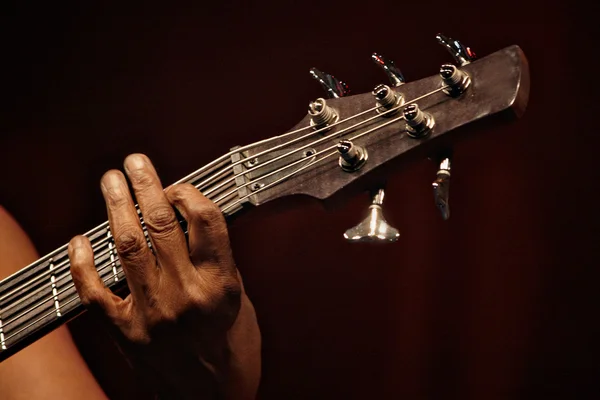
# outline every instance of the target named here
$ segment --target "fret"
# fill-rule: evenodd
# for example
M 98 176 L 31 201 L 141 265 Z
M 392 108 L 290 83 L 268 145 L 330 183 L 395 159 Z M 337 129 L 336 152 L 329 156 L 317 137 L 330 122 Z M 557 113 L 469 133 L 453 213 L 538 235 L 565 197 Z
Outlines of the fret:
M 84 311 L 72 279 L 66 244 L 18 272 L 0 281 L 0 362 L 30 343 L 59 326 L 69 319 Z M 94 262 L 100 278 L 108 288 L 113 289 L 125 283 L 126 277 L 120 262 L 114 239 L 108 221 L 85 233 L 90 241 L 94 255 Z M 136 204 L 139 219 L 149 248 L 154 251 L 141 211 Z M 220 194 L 235 188 L 235 183 L 231 182 L 214 189 L 215 195 Z M 187 180 L 188 183 L 196 184 L 210 174 L 206 173 Z M 236 193 L 226 196 L 225 203 L 235 202 L 240 196 Z M 216 184 L 220 183 L 231 176 L 231 172 L 221 174 Z M 223 160 L 218 166 L 211 169 L 211 171 L 231 164 L 231 160 Z M 187 223 L 178 215 L 180 224 L 187 236 Z M 232 212 L 227 212 L 226 216 L 233 214 L 240 207 Z M 215 187 L 215 182 L 206 188 Z M 213 194 L 208 197 L 214 199 Z
M 5 338 L 4 333 L 2 321 L 1 316 L 0 317 L 0 349 L 5 350 L 6 350 Z
M 50 279 L 53 298 L 57 317 L 61 317 L 60 305 L 59 303 L 55 277 L 54 270 L 54 264 L 52 259 L 51 258 L 49 268 L 51 275 L 51 279 Z
M 110 228 L 111 227 L 107 227 L 106 230 L 107 230 L 108 248 L 109 248 L 110 260 L 112 267 L 113 276 L 114 282 L 118 282 L 119 278 L 118 277 L 117 267 L 115 262 L 114 239 L 111 233 Z

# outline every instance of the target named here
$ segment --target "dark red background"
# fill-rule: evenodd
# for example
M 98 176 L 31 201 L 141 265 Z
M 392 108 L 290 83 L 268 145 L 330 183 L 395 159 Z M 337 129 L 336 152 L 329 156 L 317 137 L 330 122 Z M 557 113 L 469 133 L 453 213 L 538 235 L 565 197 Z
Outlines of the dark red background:
M 165 183 L 171 183 L 233 147 L 284 132 L 302 118 L 309 101 L 323 94 L 307 72 L 313 65 L 346 79 L 355 93 L 367 92 L 385 77 L 369 60 L 373 50 L 394 58 L 410 81 L 431 75 L 450 57 L 433 39 L 438 30 L 465 42 L 483 56 L 512 44 L 520 44 L 531 64 L 531 98 L 526 116 L 512 124 L 489 124 L 456 146 L 451 195 L 452 219 L 444 223 L 434 209 L 430 186 L 436 167 L 427 160 L 409 163 L 389 179 L 386 216 L 403 233 L 400 242 L 382 247 L 346 245 L 342 232 L 362 218 L 368 197 L 352 198 L 338 208 L 325 210 L 317 201 L 305 200 L 283 207 L 263 206 L 234 221 L 230 229 L 235 256 L 257 310 L 264 339 L 264 368 L 261 399 L 462 399 L 599 398 L 597 245 L 599 238 L 597 199 L 596 127 L 598 79 L 594 13 L 573 1 L 435 1 L 295 2 L 254 3 L 241 1 L 207 3 L 194 8 L 54 5 L 45 8 L 5 7 L 1 17 L 0 203 L 15 215 L 44 254 L 106 219 L 97 181 L 105 170 L 118 167 L 130 152 L 146 152 L 156 164 Z M 111 399 L 144 397 L 144 387 L 134 382 L 96 321 L 85 315 L 70 325 L 82 351 Z

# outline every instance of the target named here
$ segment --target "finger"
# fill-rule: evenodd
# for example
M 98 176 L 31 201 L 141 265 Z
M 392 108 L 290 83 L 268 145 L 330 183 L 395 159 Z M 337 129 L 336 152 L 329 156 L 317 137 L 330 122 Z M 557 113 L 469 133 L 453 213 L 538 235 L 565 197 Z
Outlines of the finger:
M 190 266 L 190 261 L 187 252 L 187 246 L 184 234 L 176 217 L 175 213 L 164 192 L 157 174 L 149 159 L 141 154 L 132 154 L 126 158 L 124 166 L 135 193 L 144 221 L 147 230 L 160 266 L 168 270 L 179 270 Z
M 166 194 L 168 199 L 177 209 L 186 220 L 188 224 L 189 245 L 190 257 L 194 265 L 199 265 L 203 262 L 210 261 L 229 269 L 236 269 L 233 265 L 226 222 L 218 206 L 213 202 L 204 196 L 191 184 L 179 184 L 173 186 Z
M 115 247 L 127 279 L 129 289 L 136 300 L 142 302 L 146 299 L 148 289 L 156 282 L 158 275 L 155 258 L 148 246 L 142 227 L 124 176 L 120 171 L 113 170 L 106 173 L 101 180 L 101 187 L 106 202 L 110 228 L 115 241 Z
M 69 242 L 68 249 L 68 253 L 71 265 L 70 269 L 73 281 L 83 305 L 92 310 L 96 309 L 113 321 L 120 318 L 120 309 L 119 305 L 123 300 L 111 292 L 105 285 L 101 279 L 95 266 L 93 251 L 89 241 L 85 236 L 76 236 Z

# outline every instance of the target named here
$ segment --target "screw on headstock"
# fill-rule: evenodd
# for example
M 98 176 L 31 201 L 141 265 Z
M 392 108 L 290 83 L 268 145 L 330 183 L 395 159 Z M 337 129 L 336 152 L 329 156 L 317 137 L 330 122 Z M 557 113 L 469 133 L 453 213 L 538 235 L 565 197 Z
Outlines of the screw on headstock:
M 318 81 L 327 93 L 328 97 L 332 98 L 336 98 L 343 97 L 349 94 L 350 90 L 347 84 L 331 75 L 321 71 L 316 68 L 311 68 L 309 72 L 314 79 Z

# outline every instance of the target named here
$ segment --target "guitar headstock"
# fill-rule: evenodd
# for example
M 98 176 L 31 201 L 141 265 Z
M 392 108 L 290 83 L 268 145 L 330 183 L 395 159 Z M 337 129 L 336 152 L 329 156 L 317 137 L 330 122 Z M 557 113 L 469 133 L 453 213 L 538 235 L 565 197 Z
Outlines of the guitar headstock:
M 377 186 L 385 181 L 384 166 L 413 153 L 439 156 L 440 167 L 433 187 L 435 202 L 445 219 L 449 217 L 448 192 L 451 159 L 449 153 L 456 129 L 496 113 L 511 110 L 517 116 L 522 115 L 528 102 L 529 88 L 529 73 L 526 59 L 519 46 L 511 46 L 476 60 L 474 53 L 459 42 L 438 34 L 437 40 L 453 55 L 455 63 L 442 65 L 439 74 L 412 82 L 405 82 L 400 70 L 390 61 L 377 54 L 372 55 L 375 63 L 383 68 L 392 83 L 388 85 L 379 85 L 370 93 L 347 96 L 347 86 L 332 76 L 313 69 L 310 73 L 326 88 L 329 98 L 318 99 L 310 103 L 307 115 L 289 132 L 260 143 L 242 148 L 233 159 L 239 198 L 256 205 L 285 196 L 302 194 L 321 199 L 328 199 L 341 190 L 351 187 L 361 190 L 372 190 L 374 196 L 369 219 L 346 234 L 347 239 L 360 241 L 373 239 L 394 240 L 399 236 L 385 222 L 381 213 L 384 192 Z

